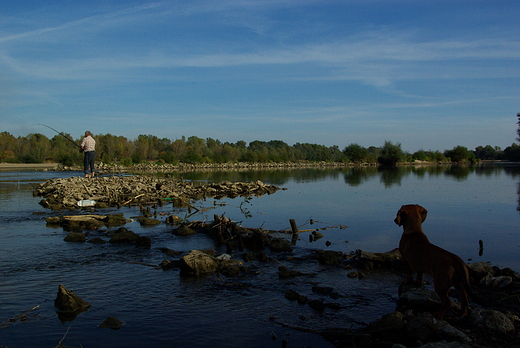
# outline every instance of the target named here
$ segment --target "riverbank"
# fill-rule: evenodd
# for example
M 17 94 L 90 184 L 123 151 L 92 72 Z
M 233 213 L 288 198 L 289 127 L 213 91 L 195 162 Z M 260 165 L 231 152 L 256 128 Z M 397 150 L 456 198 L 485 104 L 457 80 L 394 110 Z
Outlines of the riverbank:
M 60 165 L 59 163 L 0 163 L 0 170 L 56 170 Z
M 115 164 L 96 163 L 96 171 L 100 174 L 104 174 L 128 172 L 137 173 L 160 172 L 175 172 L 218 171 L 241 170 L 284 169 L 313 168 L 338 168 L 361 167 L 376 167 L 380 165 L 376 163 L 325 162 L 238 162 L 236 163 L 177 163 L 179 164 L 144 163 L 134 164 L 127 166 Z M 83 171 L 83 166 L 68 166 L 58 163 L 0 163 L 0 170 L 41 170 L 64 171 Z M 400 166 L 426 166 L 451 165 L 455 163 L 443 162 L 432 162 L 416 160 L 412 162 L 404 162 L 397 164 Z M 497 163 L 506 164 L 511 162 L 497 161 L 482 161 L 481 164 L 486 164 Z
M 378 167 L 378 163 L 324 162 L 238 162 L 234 163 L 179 163 L 175 164 L 159 163 L 142 163 L 125 166 L 126 165 L 99 163 L 96 164 L 96 173 L 101 174 L 132 173 L 159 173 L 182 172 L 213 171 L 234 171 L 287 169 L 336 168 L 369 167 Z M 83 171 L 83 166 L 68 166 L 58 163 L 0 163 L 0 170 L 33 170 L 56 171 Z M 455 164 L 446 162 L 432 162 L 416 160 L 413 162 L 403 162 L 398 164 L 398 166 L 443 166 Z M 491 161 L 482 161 L 481 164 L 486 164 L 497 163 L 506 164 L 511 162 Z

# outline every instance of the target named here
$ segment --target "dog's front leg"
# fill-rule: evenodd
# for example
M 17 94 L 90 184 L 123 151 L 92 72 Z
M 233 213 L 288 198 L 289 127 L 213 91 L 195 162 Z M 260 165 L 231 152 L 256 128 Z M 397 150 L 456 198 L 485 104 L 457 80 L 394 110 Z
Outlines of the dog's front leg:
M 405 260 L 404 263 L 404 269 L 407 275 L 404 284 L 408 285 L 410 284 L 414 284 L 414 278 L 413 280 L 414 273 L 409 263 Z
M 417 287 L 422 287 L 423 285 L 423 272 L 417 272 L 417 277 L 415 283 Z

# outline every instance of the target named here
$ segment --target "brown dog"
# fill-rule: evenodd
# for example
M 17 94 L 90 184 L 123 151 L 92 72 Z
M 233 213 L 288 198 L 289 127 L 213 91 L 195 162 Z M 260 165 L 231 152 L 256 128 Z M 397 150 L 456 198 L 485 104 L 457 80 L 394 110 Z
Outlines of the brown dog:
M 430 274 L 433 278 L 435 291 L 442 301 L 441 307 L 436 314 L 440 317 L 442 317 L 446 309 L 454 304 L 448 296 L 449 290 L 453 285 L 460 295 L 461 308 L 458 314 L 462 316 L 467 314 L 468 304 L 468 293 L 471 293 L 469 286 L 469 274 L 467 266 L 462 259 L 458 256 L 430 243 L 427 237 L 422 230 L 422 224 L 425 220 L 427 215 L 427 210 L 419 205 L 403 205 L 398 212 L 394 222 L 398 225 L 403 227 L 403 233 L 399 245 L 399 249 L 408 269 L 408 274 L 407 283 L 413 282 L 413 273 L 417 271 L 417 284 L 422 287 L 422 279 L 423 273 Z

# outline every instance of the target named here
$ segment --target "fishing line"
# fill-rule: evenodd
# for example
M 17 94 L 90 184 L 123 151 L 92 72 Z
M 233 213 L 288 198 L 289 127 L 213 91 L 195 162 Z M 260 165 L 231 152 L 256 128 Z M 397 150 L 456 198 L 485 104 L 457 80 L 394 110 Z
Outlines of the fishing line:
M 44 124 L 37 124 L 48 128 L 54 131 L 65 138 L 66 139 L 70 142 L 74 144 L 76 146 L 81 150 L 81 146 L 76 143 L 72 140 L 63 134 L 63 132 L 60 132 L 53 128 Z

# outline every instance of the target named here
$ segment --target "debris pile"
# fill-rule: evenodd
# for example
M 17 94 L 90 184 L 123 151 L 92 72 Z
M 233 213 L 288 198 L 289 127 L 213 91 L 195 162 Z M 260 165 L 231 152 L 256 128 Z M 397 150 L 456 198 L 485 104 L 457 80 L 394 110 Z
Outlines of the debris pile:
M 249 182 L 231 182 L 227 181 L 219 183 L 206 184 L 198 182 L 159 178 L 148 176 L 107 176 L 90 179 L 77 177 L 53 179 L 38 185 L 33 192 L 33 196 L 42 196 L 41 205 L 52 210 L 73 209 L 78 209 L 78 202 L 86 200 L 94 200 L 97 208 L 127 205 L 142 205 L 161 204 L 167 201 L 177 201 L 181 204 L 189 205 L 191 199 L 197 200 L 209 197 L 218 199 L 226 197 L 232 198 L 241 197 L 261 196 L 267 194 L 272 194 L 279 190 L 277 186 L 265 184 L 261 181 Z

